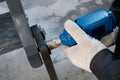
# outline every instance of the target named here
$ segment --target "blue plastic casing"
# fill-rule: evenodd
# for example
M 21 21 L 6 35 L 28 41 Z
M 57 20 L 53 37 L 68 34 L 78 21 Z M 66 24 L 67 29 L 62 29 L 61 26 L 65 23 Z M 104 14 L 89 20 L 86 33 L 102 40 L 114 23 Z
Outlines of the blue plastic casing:
M 107 11 L 103 9 L 98 9 L 100 10 L 97 10 L 88 14 L 77 19 L 75 21 L 79 26 L 80 27 L 88 34 L 93 37 L 97 39 L 100 39 L 104 36 L 112 32 L 115 27 L 115 24 L 116 20 L 114 14 L 113 15 L 112 11 Z M 76 44 L 77 44 L 75 40 L 70 36 L 66 30 L 64 30 L 62 34 L 59 36 L 61 40 L 62 44 L 70 46 L 72 46 Z

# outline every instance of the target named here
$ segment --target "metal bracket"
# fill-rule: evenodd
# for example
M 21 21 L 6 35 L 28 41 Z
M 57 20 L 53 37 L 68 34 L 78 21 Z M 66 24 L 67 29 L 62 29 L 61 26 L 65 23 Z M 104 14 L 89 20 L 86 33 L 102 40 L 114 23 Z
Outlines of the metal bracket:
M 35 68 L 39 67 L 43 64 L 42 61 L 43 60 L 49 75 L 51 80 L 58 80 L 54 67 L 52 61 L 50 57 L 51 52 L 50 50 L 44 41 L 45 39 L 45 38 L 44 34 L 40 32 L 37 26 L 33 26 L 30 30 L 30 27 L 27 20 L 23 9 L 20 0 L 6 0 L 8 7 L 10 11 L 11 16 L 15 25 L 20 38 L 26 53 L 29 61 L 32 67 Z M 39 53 L 40 50 L 40 55 Z M 34 35 L 34 39 L 33 37 Z M 42 56 L 42 60 L 41 58 Z
M 54 67 L 52 61 L 50 57 L 51 52 L 47 45 L 46 44 L 44 40 L 44 34 L 43 36 L 42 31 L 41 33 L 36 25 L 34 26 L 32 26 L 31 29 L 32 32 L 38 46 L 40 53 L 45 65 L 51 80 L 58 80 Z

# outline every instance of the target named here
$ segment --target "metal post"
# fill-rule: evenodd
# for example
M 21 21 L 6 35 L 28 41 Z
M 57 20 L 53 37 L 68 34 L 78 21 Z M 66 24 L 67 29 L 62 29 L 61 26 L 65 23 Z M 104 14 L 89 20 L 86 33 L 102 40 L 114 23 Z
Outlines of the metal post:
M 6 0 L 8 7 L 10 11 L 11 16 L 15 25 L 20 38 L 26 53 L 29 61 L 32 67 L 37 68 L 35 67 L 40 67 L 42 65 L 42 61 L 39 54 L 38 50 L 36 46 L 31 32 L 30 29 L 29 25 L 27 20 L 23 9 L 21 4 L 20 0 Z

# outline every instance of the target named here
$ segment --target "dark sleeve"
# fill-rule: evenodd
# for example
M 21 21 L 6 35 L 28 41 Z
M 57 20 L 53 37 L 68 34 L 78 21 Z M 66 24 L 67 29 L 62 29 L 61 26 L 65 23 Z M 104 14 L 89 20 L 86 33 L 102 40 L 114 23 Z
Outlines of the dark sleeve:
M 120 57 L 114 54 L 110 51 L 107 49 L 105 49 L 99 52 L 98 53 L 92 60 L 90 66 L 90 68 L 94 75 L 96 75 L 96 77 L 100 80 L 120 80 Z

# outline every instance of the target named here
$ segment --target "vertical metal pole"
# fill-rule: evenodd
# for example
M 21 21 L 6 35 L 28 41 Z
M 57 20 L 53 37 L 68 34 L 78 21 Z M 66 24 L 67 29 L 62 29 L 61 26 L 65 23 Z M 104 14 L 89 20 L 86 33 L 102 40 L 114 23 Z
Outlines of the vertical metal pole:
M 35 67 L 40 67 L 42 65 L 42 61 L 39 54 L 38 50 L 36 46 L 31 32 L 30 29 L 29 25 L 27 20 L 23 9 L 21 4 L 20 0 L 6 0 L 8 7 L 10 11 L 11 16 L 15 25 L 20 38 L 22 43 L 27 55 L 29 61 L 32 67 L 37 68 Z

